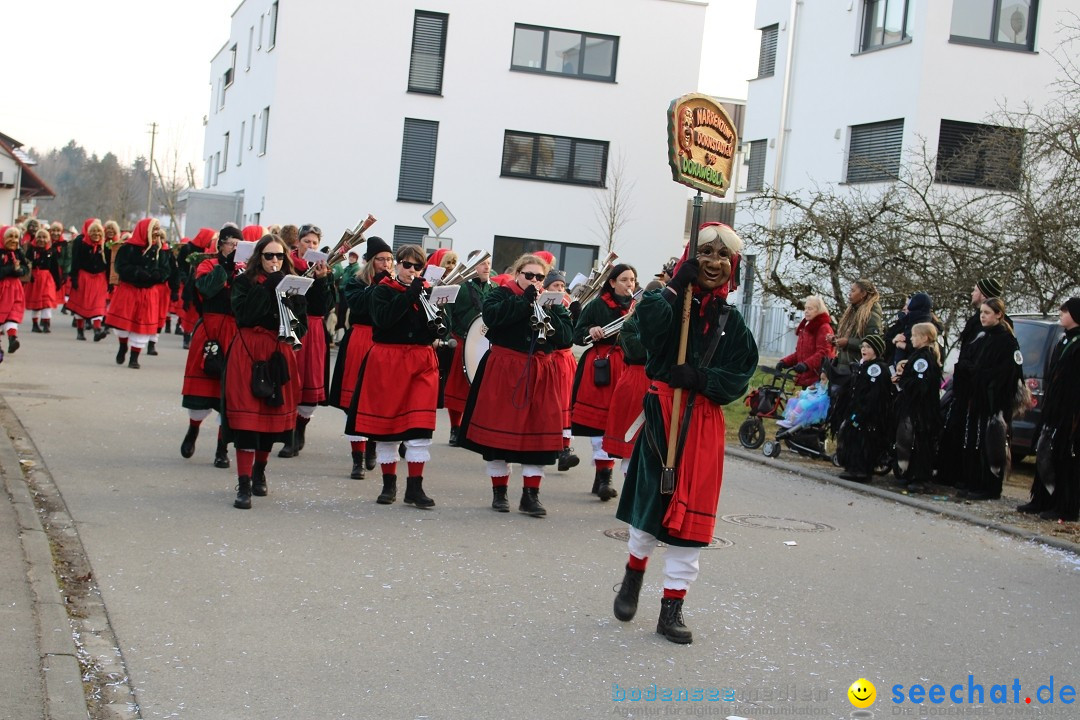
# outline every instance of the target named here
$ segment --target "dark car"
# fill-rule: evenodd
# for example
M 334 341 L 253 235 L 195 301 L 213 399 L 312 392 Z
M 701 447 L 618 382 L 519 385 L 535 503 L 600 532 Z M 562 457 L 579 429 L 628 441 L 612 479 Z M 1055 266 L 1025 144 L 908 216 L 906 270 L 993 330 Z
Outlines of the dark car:
M 1018 462 L 1034 451 L 1034 432 L 1039 423 L 1044 399 L 1045 385 L 1052 349 L 1065 332 L 1056 317 L 1031 314 L 1011 315 L 1023 359 L 1023 375 L 1033 397 L 1034 407 L 1023 416 L 1014 418 L 1012 425 L 1012 440 L 1011 445 L 1013 462 Z

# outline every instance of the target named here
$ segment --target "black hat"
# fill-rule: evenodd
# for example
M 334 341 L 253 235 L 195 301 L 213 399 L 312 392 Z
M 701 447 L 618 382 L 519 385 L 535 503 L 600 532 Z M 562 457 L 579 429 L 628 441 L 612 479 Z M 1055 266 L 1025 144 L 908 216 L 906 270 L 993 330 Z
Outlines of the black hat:
M 878 358 L 880 358 L 884 355 L 885 349 L 885 339 L 880 335 L 868 335 L 863 338 L 862 342 L 870 346 L 874 351 Z
M 565 283 L 565 276 L 560 272 L 558 270 L 552 269 L 545 278 L 543 282 L 543 286 L 546 290 L 552 283 L 561 281 Z
M 363 256 L 365 261 L 371 261 L 377 254 L 384 252 L 392 252 L 391 248 L 381 237 L 373 236 L 367 240 L 365 251 Z
M 985 298 L 990 298 L 1001 297 L 1003 290 L 1001 283 L 997 280 L 993 278 L 981 278 L 976 281 L 976 286 Z
M 1071 297 L 1061 307 L 1062 310 L 1067 310 L 1071 316 L 1074 322 L 1080 324 L 1080 297 Z
M 242 241 L 243 237 L 241 230 L 232 224 L 224 225 L 219 232 L 218 239 L 219 242 L 226 240 L 230 238 Z

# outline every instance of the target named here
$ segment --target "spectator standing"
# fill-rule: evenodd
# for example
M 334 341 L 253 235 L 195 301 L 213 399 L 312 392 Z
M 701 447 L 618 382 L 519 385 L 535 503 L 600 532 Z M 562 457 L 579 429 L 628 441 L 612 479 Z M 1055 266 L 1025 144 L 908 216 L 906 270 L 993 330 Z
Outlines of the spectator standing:
M 795 352 L 778 361 L 777 369 L 782 370 L 791 367 L 797 374 L 795 380 L 797 385 L 804 388 L 814 384 L 819 380 L 826 358 L 830 359 L 836 356 L 836 347 L 827 339 L 833 335 L 833 328 L 822 298 L 818 296 L 808 296 L 804 302 L 804 317 L 796 331 L 797 340 Z

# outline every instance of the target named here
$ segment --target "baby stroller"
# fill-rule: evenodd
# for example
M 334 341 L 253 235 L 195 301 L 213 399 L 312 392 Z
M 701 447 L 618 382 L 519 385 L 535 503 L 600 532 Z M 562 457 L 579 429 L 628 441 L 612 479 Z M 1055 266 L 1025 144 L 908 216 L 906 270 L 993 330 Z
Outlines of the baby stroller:
M 752 390 L 744 400 L 749 409 L 749 416 L 740 426 L 738 434 L 740 444 L 747 449 L 758 449 L 766 441 L 766 433 L 763 418 L 777 419 L 783 416 L 790 393 L 787 386 L 794 376 L 793 370 L 779 371 L 771 367 L 759 366 L 761 371 L 772 376 L 771 381 Z
M 836 455 L 827 448 L 826 443 L 828 428 L 828 412 L 830 400 L 827 388 L 822 381 L 805 389 L 788 402 L 784 419 L 778 422 L 778 429 L 774 440 L 765 442 L 761 452 L 768 457 L 777 458 L 781 452 L 781 442 L 791 450 L 805 457 L 828 460 L 836 464 Z

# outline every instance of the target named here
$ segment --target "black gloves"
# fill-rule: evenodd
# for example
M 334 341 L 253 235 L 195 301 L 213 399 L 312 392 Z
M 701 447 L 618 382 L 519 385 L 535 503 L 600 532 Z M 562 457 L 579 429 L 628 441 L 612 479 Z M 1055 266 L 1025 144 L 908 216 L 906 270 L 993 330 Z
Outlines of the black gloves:
M 523 291 L 523 296 L 527 304 L 533 304 L 536 300 L 538 296 L 538 291 L 535 285 L 530 285 Z
M 784 371 L 787 367 L 783 360 L 777 362 L 776 366 L 776 370 L 780 372 Z
M 271 290 L 275 290 L 282 280 L 285 274 L 281 271 L 276 271 L 278 272 L 269 273 L 266 278 L 266 284 Z
M 691 364 L 684 364 L 672 366 L 669 372 L 670 377 L 668 383 L 672 388 L 683 388 L 701 391 L 705 389 L 707 378 L 705 373 Z
M 575 322 L 580 315 L 582 308 L 580 301 L 574 300 L 576 301 L 571 302 L 568 308 L 569 313 L 571 317 Z
M 414 300 L 420 296 L 424 288 L 424 278 L 418 274 L 411 282 L 406 292 L 409 297 Z
M 227 256 L 219 254 L 219 264 L 228 274 L 231 278 L 235 270 L 235 251 Z
M 797 373 L 802 373 L 807 371 L 808 367 L 806 363 L 800 362 L 793 367 L 793 371 Z
M 699 272 L 699 264 L 696 258 L 685 261 L 679 268 L 675 275 L 668 283 L 667 288 L 675 291 L 676 295 L 681 296 L 687 288 L 697 279 Z

